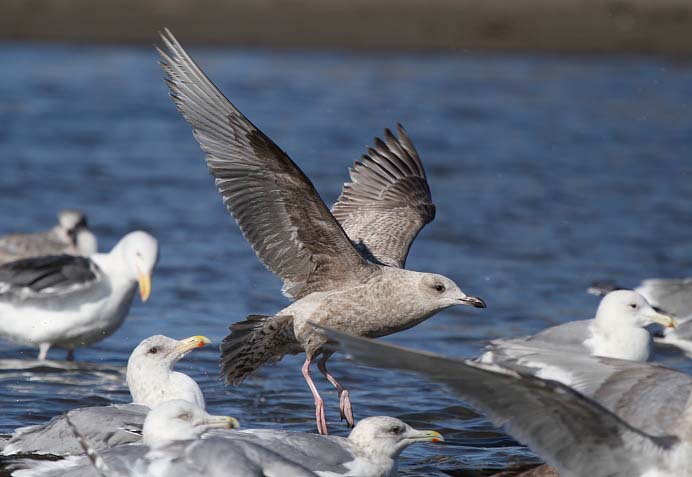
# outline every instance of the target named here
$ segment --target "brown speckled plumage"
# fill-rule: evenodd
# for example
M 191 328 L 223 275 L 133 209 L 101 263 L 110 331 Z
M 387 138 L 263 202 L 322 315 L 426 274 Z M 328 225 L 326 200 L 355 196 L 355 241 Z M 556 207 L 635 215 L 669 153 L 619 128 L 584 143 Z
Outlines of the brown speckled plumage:
M 58 216 L 58 224 L 50 230 L 32 233 L 17 233 L 0 237 L 0 264 L 31 257 L 66 254 L 71 255 L 90 255 L 97 252 L 96 245 L 96 239 L 87 226 L 86 217 L 82 212 L 71 210 L 63 210 Z
M 367 257 L 383 264 L 403 268 L 411 244 L 423 226 L 434 219 L 435 211 L 425 173 L 417 152 L 404 128 L 398 124 L 398 139 L 386 128 L 383 140 L 375 138 L 375 146 L 368 149 L 368 153 L 350 169 L 351 182 L 344 184 L 343 191 L 331 211 L 356 246 Z
M 227 208 L 236 220 L 243 234 L 266 267 L 283 280 L 283 293 L 296 301 L 273 317 L 252 317 L 231 326 L 231 332 L 222 345 L 221 372 L 227 382 L 237 384 L 264 364 L 280 359 L 284 354 L 305 351 L 308 356 L 303 373 L 315 395 L 316 403 L 322 401 L 311 381 L 309 367 L 311 360 L 323 353 L 324 335 L 309 325 L 311 321 L 368 336 L 381 336 L 409 328 L 447 307 L 460 304 L 484 307 L 482 300 L 467 296 L 447 277 L 402 269 L 411 243 L 421 228 L 434 217 L 435 210 L 420 159 L 403 127 L 399 126 L 397 139 L 389 130 L 351 171 L 351 183 L 346 184 L 332 215 L 310 181 L 287 155 L 228 101 L 187 54 L 169 31 L 161 35 L 167 51 L 159 50 L 171 95 L 178 109 L 192 127 L 194 136 L 205 153 L 207 164 Z M 348 395 L 323 366 L 329 354 L 324 354 L 319 369 L 338 389 L 348 422 L 353 423 Z

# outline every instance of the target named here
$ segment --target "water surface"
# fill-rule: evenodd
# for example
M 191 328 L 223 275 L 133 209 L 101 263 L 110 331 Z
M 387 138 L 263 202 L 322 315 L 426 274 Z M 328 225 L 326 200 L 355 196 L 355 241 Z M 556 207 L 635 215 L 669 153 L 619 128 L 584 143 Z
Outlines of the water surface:
M 616 58 L 446 55 L 377 55 L 190 48 L 194 56 L 226 94 L 303 168 L 328 204 L 336 199 L 350 163 L 361 155 L 374 136 L 402 121 L 423 158 L 438 211 L 436 220 L 421 232 L 409 255 L 408 268 L 450 275 L 469 294 L 482 296 L 488 309 L 453 308 L 387 341 L 455 356 L 475 356 L 488 339 L 532 333 L 562 321 L 592 317 L 598 300 L 583 291 L 592 279 L 608 277 L 633 286 L 642 278 L 692 275 L 692 196 L 692 63 L 631 57 Z M 130 317 L 116 334 L 93 347 L 77 350 L 77 365 L 36 365 L 35 350 L 0 341 L 0 433 L 36 423 L 74 407 L 128 401 L 123 369 L 130 351 L 142 339 L 157 332 L 180 338 L 203 333 L 219 344 L 230 324 L 250 314 L 273 314 L 288 303 L 279 293 L 280 282 L 261 266 L 222 205 L 187 125 L 168 99 L 153 49 L 5 44 L 0 47 L 3 78 L 0 84 L 0 232 L 39 230 L 51 226 L 60 207 L 84 209 L 105 251 L 127 232 L 142 227 L 160 240 L 161 258 L 154 275 L 151 301 L 133 305 Z M 536 461 L 529 452 L 494 427 L 441 386 L 411 375 L 360 367 L 336 355 L 331 369 L 351 390 L 356 416 L 395 415 L 418 427 L 438 429 L 448 438 L 447 445 L 416 445 L 403 454 L 402 475 L 470 476 Z M 218 352 L 212 347 L 193 352 L 179 367 L 199 381 L 212 412 L 236 415 L 245 427 L 280 427 L 303 431 L 314 431 L 313 401 L 300 373 L 301 357 L 289 357 L 236 388 L 226 388 L 217 377 Z M 316 380 L 327 402 L 328 422 L 333 433 L 347 434 L 347 427 L 338 421 L 338 401 L 327 381 Z M 663 361 L 690 371 L 692 367 L 676 353 L 666 353 Z M 63 352 L 52 351 L 49 357 L 63 360 Z

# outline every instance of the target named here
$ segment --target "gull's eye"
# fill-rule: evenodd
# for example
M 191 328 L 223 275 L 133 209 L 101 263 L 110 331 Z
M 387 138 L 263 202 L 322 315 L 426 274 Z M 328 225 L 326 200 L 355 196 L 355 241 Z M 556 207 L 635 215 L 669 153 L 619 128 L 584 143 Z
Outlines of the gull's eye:
M 152 347 L 148 350 L 148 354 L 157 354 L 159 350 L 159 347 L 155 346 L 153 347 Z
M 404 427 L 400 425 L 396 425 L 392 427 L 391 427 L 389 432 L 392 434 L 396 434 L 397 435 L 403 433 L 404 429 Z
M 434 287 L 437 292 L 441 293 L 445 291 L 445 287 L 443 284 L 439 283 L 434 286 L 436 287 Z
M 179 414 L 178 419 L 185 421 L 189 420 L 189 415 L 186 413 L 184 413 L 180 415 Z
M 632 302 L 629 306 L 631 307 L 629 308 L 636 309 L 637 309 L 637 304 L 633 303 Z

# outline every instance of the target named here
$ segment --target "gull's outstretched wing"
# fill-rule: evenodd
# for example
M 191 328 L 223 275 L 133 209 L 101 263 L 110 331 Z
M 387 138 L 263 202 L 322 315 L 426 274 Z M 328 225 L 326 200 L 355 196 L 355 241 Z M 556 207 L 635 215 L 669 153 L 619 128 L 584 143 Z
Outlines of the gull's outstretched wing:
M 614 477 L 641 475 L 661 458 L 665 451 L 678 444 L 678 438 L 673 436 L 654 437 L 637 430 L 600 405 L 568 387 L 557 382 L 524 375 L 498 366 L 448 358 L 428 353 L 420 352 L 328 330 L 327 334 L 338 343 L 338 347 L 352 356 L 356 361 L 373 366 L 417 372 L 429 378 L 446 384 L 466 401 L 486 414 L 494 424 L 505 427 L 508 433 L 531 448 L 538 455 L 559 470 L 561 476 L 607 475 Z
M 687 278 L 683 279 L 648 279 L 643 281 L 635 290 L 642 294 L 649 301 L 651 305 L 682 318 L 692 316 L 692 278 Z
M 288 296 L 297 299 L 312 292 L 333 289 L 343 282 L 354 281 L 361 282 L 371 275 L 374 269 L 358 252 L 319 196 L 311 182 L 298 167 L 273 141 L 257 128 L 223 95 L 189 56 L 167 29 L 162 36 L 167 52 L 159 49 L 170 93 L 178 109 L 192 127 L 194 136 L 205 153 L 207 164 L 226 206 L 238 223 L 244 235 L 266 267 L 284 281 L 283 292 Z
M 435 217 L 435 210 L 425 172 L 415 147 L 403 127 L 398 124 L 398 138 L 393 135 L 389 129 L 385 130 L 384 140 L 375 137 L 375 145 L 350 170 L 351 182 L 345 184 L 338 200 L 331 211 L 339 221 L 350 238 L 365 257 L 386 265 L 403 268 L 410 246 L 421 229 Z

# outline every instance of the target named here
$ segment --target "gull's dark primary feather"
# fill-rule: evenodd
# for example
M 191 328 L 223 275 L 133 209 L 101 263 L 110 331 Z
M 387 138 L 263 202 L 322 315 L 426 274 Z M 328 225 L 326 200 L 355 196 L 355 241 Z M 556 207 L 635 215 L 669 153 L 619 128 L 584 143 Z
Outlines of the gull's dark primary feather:
M 296 300 L 313 292 L 334 289 L 336 284 L 361 283 L 377 271 L 356 250 L 339 224 L 329 211 L 310 181 L 290 158 L 269 138 L 252 124 L 215 86 L 187 54 L 167 29 L 162 36 L 167 52 L 159 50 L 171 95 L 178 109 L 192 127 L 194 135 L 206 155 L 207 164 L 226 206 L 238 223 L 243 234 L 267 268 L 284 281 L 283 293 Z
M 494 424 L 505 427 L 508 433 L 528 446 L 542 458 L 559 469 L 561 477 L 594 475 L 616 477 L 640 475 L 666 451 L 679 444 L 679 438 L 671 435 L 655 437 L 636 429 L 602 406 L 570 388 L 554 381 L 545 380 L 498 367 L 411 350 L 330 330 L 326 330 L 328 336 L 337 343 L 338 349 L 348 353 L 357 361 L 367 365 L 416 372 L 446 384 L 465 400 L 488 416 Z
M 368 149 L 368 153 L 350 169 L 351 182 L 344 184 L 342 192 L 332 211 L 350 238 L 365 256 L 383 264 L 403 268 L 411 244 L 421 229 L 435 218 L 435 210 L 425 173 L 418 154 L 404 128 L 398 124 L 398 139 L 387 129 L 383 140 L 375 137 L 375 146 Z
M 44 292 L 48 291 L 58 293 L 67 289 L 72 290 L 78 287 L 87 286 L 95 281 L 101 276 L 101 272 L 97 265 L 87 258 L 68 255 L 58 255 L 23 259 L 0 266 L 0 297 L 8 297 L 13 296 L 27 289 L 34 293 Z

